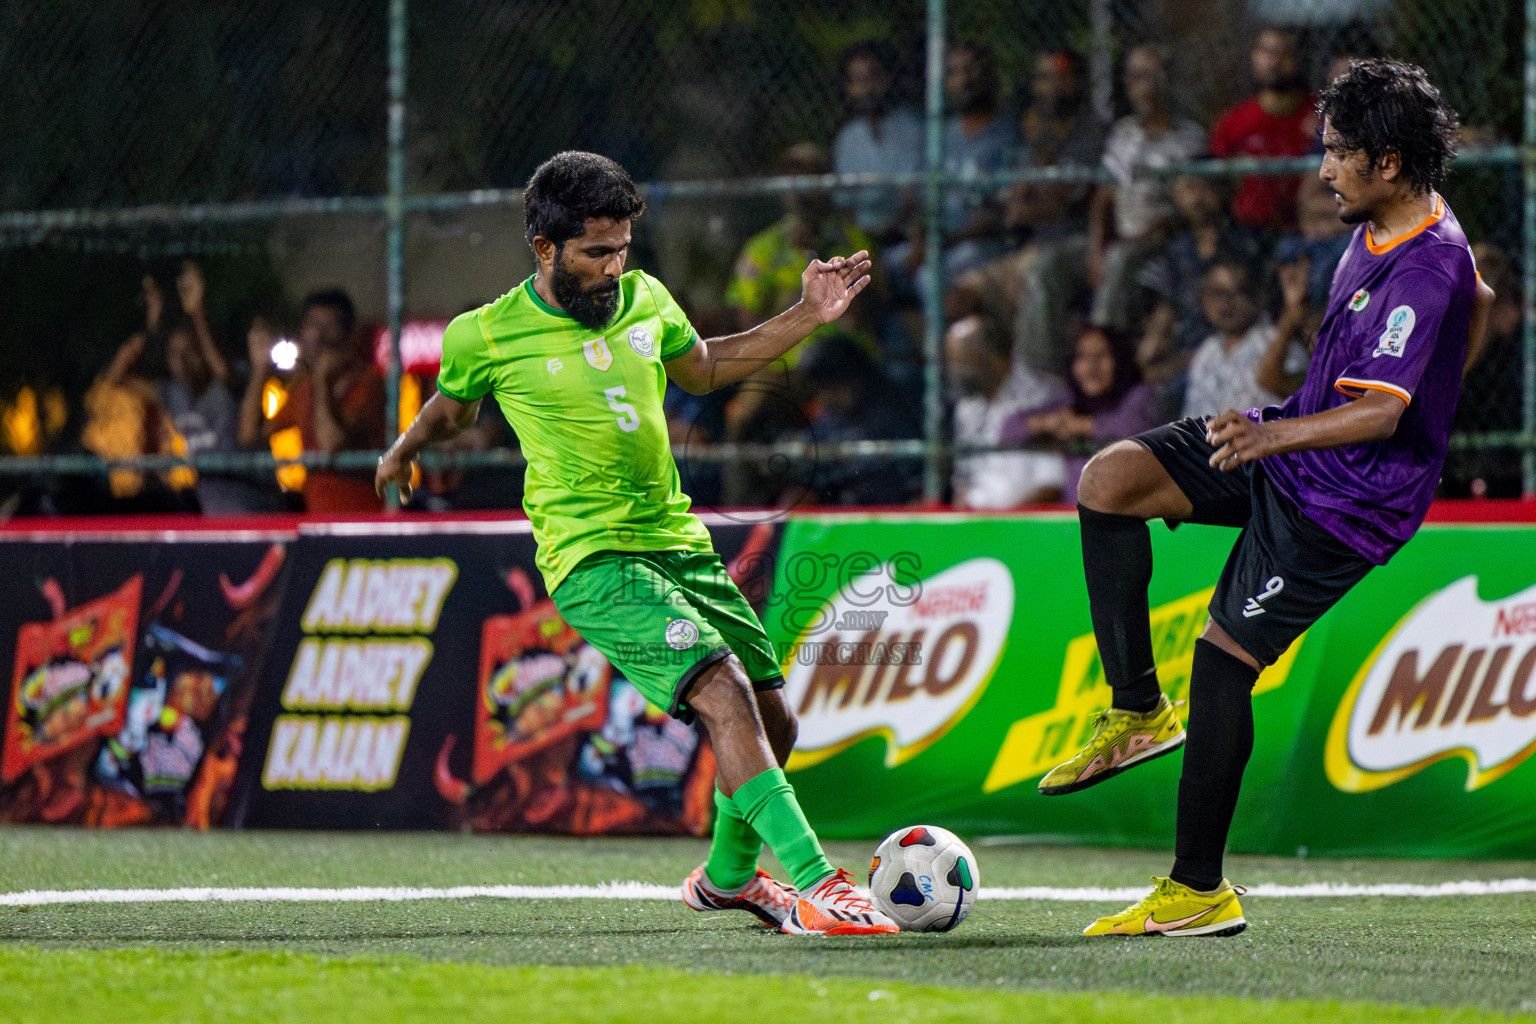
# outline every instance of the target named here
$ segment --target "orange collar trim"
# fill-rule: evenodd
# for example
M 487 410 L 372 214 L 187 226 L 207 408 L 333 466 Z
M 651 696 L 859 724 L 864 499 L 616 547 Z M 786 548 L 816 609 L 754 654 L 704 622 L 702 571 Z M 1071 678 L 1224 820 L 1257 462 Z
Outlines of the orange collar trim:
M 1436 201 L 1433 213 L 1427 218 L 1411 230 L 1387 243 L 1379 246 L 1374 243 L 1370 227 L 1367 223 L 1365 238 L 1366 246 L 1369 252 L 1375 255 L 1382 255 L 1415 237 L 1443 218 L 1445 211 L 1445 205 L 1442 197 L 1436 194 Z

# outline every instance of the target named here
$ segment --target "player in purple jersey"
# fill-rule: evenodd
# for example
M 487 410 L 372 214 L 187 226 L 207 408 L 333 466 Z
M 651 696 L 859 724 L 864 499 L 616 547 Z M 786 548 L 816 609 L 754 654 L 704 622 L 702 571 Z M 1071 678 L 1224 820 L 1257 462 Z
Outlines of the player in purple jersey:
M 1045 795 L 1075 792 L 1182 746 L 1186 750 L 1178 793 L 1175 862 L 1169 877 L 1126 911 L 1094 921 L 1085 934 L 1232 935 L 1246 928 L 1236 888 L 1223 877 L 1224 848 L 1253 739 L 1251 691 L 1261 672 L 1375 565 L 1384 564 L 1415 532 L 1427 512 L 1444 461 L 1469 337 L 1480 336 L 1494 295 L 1479 281 L 1465 236 L 1437 190 L 1455 153 L 1457 122 L 1421 69 L 1392 60 L 1355 61 L 1318 102 L 1325 152 L 1319 176 L 1336 194 L 1340 219 L 1359 226 L 1335 273 L 1316 348 L 1303 387 L 1280 407 L 1223 411 L 1166 425 L 1103 450 L 1083 470 L 1078 494 L 1085 572 L 1092 622 L 1114 706 L 1100 713 L 1088 746 L 1040 780 Z M 1241 527 L 1208 609 L 1211 617 L 1196 644 L 1189 685 L 1188 734 L 1157 678 L 1147 615 L 1152 556 L 1148 519 Z

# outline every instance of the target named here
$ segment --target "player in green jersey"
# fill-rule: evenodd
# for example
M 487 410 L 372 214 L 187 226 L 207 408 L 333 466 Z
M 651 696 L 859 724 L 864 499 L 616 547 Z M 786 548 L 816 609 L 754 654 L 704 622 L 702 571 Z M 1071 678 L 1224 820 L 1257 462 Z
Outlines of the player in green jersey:
M 591 153 L 564 152 L 537 168 L 524 192 L 526 232 L 538 264 L 534 275 L 498 300 L 454 319 L 445 333 L 438 391 L 377 466 L 377 487 L 395 484 L 409 497 L 412 461 L 424 447 L 453 437 L 474 422 L 482 398 L 494 394 L 527 458 L 524 505 L 538 545 L 537 565 L 563 618 L 604 654 L 652 703 L 685 721 L 700 720 L 711 739 L 718 765 L 716 823 L 709 858 L 683 883 L 683 899 L 696 910 L 746 909 L 771 926 L 793 934 L 873 934 L 897 931 L 896 925 L 855 891 L 851 875 L 829 864 L 782 771 L 798 731 L 777 659 L 758 619 L 729 578 L 682 489 L 668 439 L 662 401 L 668 379 L 696 395 L 740 381 L 785 354 L 819 327 L 838 319 L 870 281 L 868 252 L 811 261 L 802 275 L 802 300 L 789 310 L 744 333 L 702 341 L 661 282 L 640 271 L 624 272 L 633 223 L 645 204 L 625 171 L 616 162 Z M 764 841 L 790 873 L 793 887 L 774 879 L 756 865 Z

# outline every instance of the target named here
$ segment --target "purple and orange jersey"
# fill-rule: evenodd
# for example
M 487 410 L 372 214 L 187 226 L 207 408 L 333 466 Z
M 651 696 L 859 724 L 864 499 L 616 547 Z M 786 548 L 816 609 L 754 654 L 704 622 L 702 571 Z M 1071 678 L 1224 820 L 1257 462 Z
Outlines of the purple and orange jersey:
M 1293 452 L 1263 459 L 1264 472 L 1308 516 L 1374 564 L 1383 564 L 1413 535 L 1425 517 L 1442 470 L 1457 401 L 1476 290 L 1476 268 L 1464 234 L 1449 206 L 1436 194 L 1433 214 L 1410 232 L 1384 245 L 1374 244 L 1368 224 L 1358 227 L 1334 274 L 1318 342 L 1303 386 L 1282 405 L 1263 409 L 1264 420 L 1308 416 L 1336 408 L 1374 389 L 1390 393 L 1408 405 L 1391 438 L 1327 449 Z

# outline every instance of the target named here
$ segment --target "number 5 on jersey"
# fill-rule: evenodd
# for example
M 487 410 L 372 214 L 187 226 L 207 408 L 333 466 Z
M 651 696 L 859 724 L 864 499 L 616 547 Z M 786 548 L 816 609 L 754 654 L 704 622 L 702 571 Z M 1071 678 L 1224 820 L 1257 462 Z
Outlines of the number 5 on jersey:
M 640 423 L 638 415 L 634 407 L 630 403 L 619 401 L 626 397 L 626 389 L 622 385 L 605 389 L 604 393 L 607 398 L 610 408 L 619 414 L 616 420 L 621 429 L 626 432 L 632 432 L 639 428 Z

